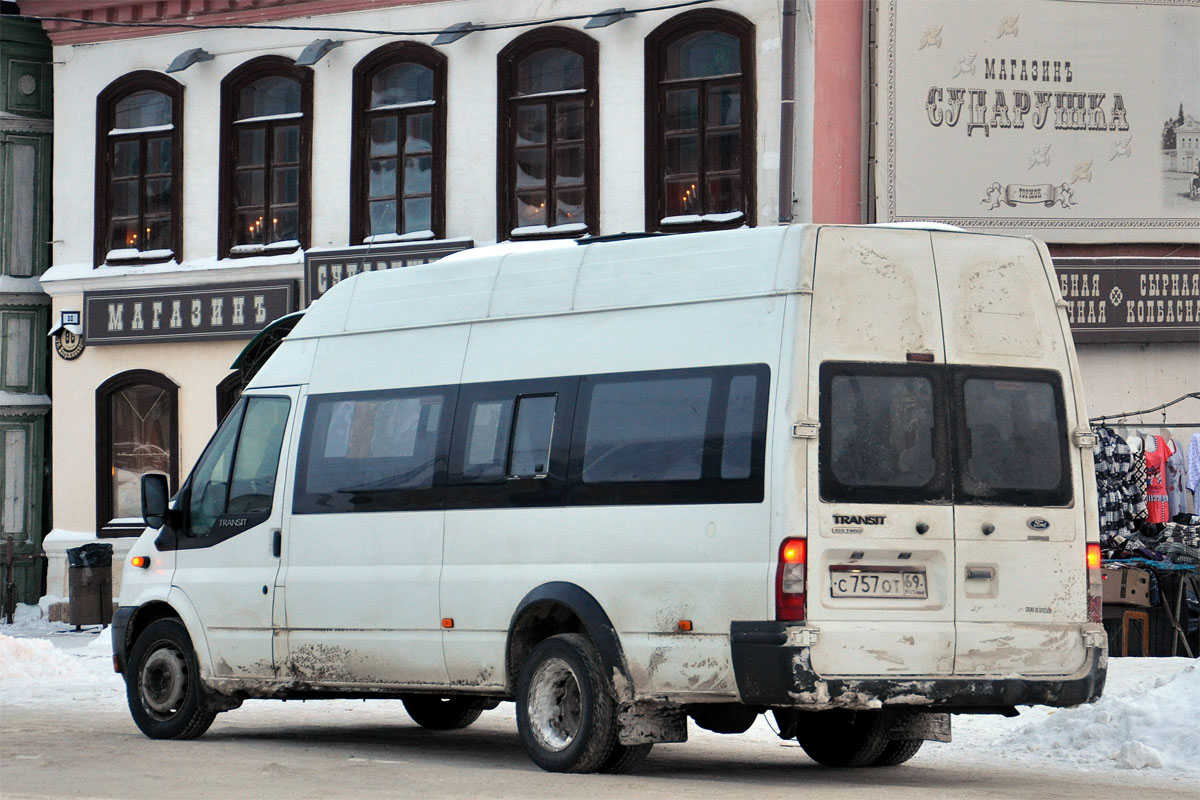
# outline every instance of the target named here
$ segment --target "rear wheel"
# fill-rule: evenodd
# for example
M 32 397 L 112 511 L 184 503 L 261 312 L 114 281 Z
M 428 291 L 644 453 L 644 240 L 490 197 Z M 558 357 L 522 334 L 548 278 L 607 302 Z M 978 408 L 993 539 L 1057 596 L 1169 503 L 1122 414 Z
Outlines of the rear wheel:
M 218 713 L 208 702 L 199 677 L 199 669 L 190 638 L 183 623 L 177 619 L 161 619 L 150 624 L 138 637 L 131 651 L 126 670 L 127 700 L 135 723 L 146 736 L 156 739 L 188 739 L 198 737 L 206 731 Z
M 924 743 L 922 739 L 902 739 L 889 741 L 882 753 L 871 765 L 880 767 L 895 766 L 902 764 L 914 757 Z
M 618 743 L 614 748 L 608 759 L 599 767 L 598 772 L 613 774 L 623 774 L 632 770 L 644 760 L 654 745 L 649 743 L 634 745 L 622 745 Z
M 617 743 L 616 705 L 595 646 L 581 634 L 567 633 L 545 639 L 534 648 L 522 669 L 517 688 L 517 720 L 520 737 L 528 755 L 542 769 L 553 772 L 587 773 L 601 770 L 618 771 L 632 765 L 630 761 L 645 754 L 640 745 L 626 748 L 624 753 L 614 755 L 622 746 Z
M 432 695 L 409 695 L 402 698 L 407 714 L 419 725 L 430 730 L 451 730 L 465 728 L 477 720 L 484 709 L 481 701 L 477 698 L 457 697 L 440 697 Z
M 832 710 L 799 715 L 796 736 L 797 740 L 808 756 L 822 765 L 832 767 L 862 767 L 877 763 L 884 753 L 889 743 L 885 721 L 881 712 Z

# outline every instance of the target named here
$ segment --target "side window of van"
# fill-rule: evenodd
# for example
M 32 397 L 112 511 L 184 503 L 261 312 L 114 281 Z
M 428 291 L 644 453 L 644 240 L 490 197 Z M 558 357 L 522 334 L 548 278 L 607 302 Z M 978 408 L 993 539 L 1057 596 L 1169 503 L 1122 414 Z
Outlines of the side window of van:
M 475 402 L 471 406 L 467 433 L 466 452 L 461 477 L 468 482 L 492 482 L 504 480 L 505 470 L 512 416 L 513 399 L 501 399 Z
M 745 479 L 751 477 L 753 444 L 756 427 L 756 411 L 760 391 L 765 392 L 766 386 L 759 388 L 757 375 L 736 375 L 730 381 L 723 433 L 724 442 L 722 452 L 721 479 Z
M 633 504 L 759 502 L 763 496 L 768 381 L 771 373 L 763 364 L 589 376 L 581 379 L 571 459 L 572 463 L 568 502 L 582 504 Z
M 228 492 L 229 480 L 237 438 L 247 401 L 243 399 L 227 416 L 195 467 L 190 483 L 190 491 L 188 501 L 188 531 L 191 536 L 202 537 L 210 534 L 217 518 L 224 510 Z
M 236 517 L 238 523 L 225 531 L 233 534 L 266 519 L 272 508 L 276 476 L 291 400 L 281 397 L 249 397 L 243 399 L 227 417 L 197 465 L 190 483 L 190 495 L 188 501 L 188 533 L 195 538 L 212 535 L 216 522 L 224 517 Z
M 433 489 L 441 483 L 437 475 L 445 466 L 439 456 L 444 450 L 450 419 L 447 406 L 450 401 L 449 389 L 438 387 L 427 389 L 310 396 L 305 414 L 296 479 L 294 513 L 316 513 L 440 508 L 442 500 Z
M 558 394 L 542 394 L 473 402 L 470 407 L 464 463 L 458 477 L 466 483 L 485 483 L 513 479 L 547 477 L 550 466 L 550 450 L 558 398 Z
M 578 381 L 574 376 L 467 384 L 461 387 L 449 457 L 447 507 L 452 508 L 488 508 L 562 505 L 566 482 L 573 407 Z
M 281 447 L 291 403 L 287 398 L 269 397 L 255 397 L 250 399 L 246 410 L 233 467 L 226 514 L 265 515 L 271 511 Z
M 651 377 L 599 382 L 592 388 L 584 440 L 582 479 L 584 483 L 640 481 L 693 481 L 701 478 L 713 380 L 710 376 L 661 378 Z
M 555 418 L 557 395 L 519 396 L 516 406 L 507 477 L 514 479 L 527 478 L 545 478 L 549 470 L 550 449 Z

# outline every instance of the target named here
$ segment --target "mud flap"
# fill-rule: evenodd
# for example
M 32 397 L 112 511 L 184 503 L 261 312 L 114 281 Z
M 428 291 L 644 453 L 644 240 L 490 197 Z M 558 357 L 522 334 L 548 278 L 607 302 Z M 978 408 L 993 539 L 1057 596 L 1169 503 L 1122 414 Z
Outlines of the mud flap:
M 617 720 L 618 726 L 618 742 L 622 745 L 632 745 L 654 743 L 679 743 L 687 741 L 687 718 L 682 706 L 662 702 L 650 701 L 640 701 L 631 703 L 621 703 L 618 708 Z
M 951 742 L 951 718 L 949 713 L 919 712 L 909 713 L 900 712 L 892 714 L 888 727 L 889 740 L 923 740 L 947 743 Z

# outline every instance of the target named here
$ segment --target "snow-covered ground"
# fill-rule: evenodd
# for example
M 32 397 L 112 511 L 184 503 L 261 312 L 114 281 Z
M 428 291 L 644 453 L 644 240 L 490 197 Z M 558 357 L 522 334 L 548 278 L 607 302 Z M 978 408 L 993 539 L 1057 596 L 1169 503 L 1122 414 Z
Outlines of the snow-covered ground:
M 1032 769 L 1065 769 L 1082 771 L 1142 770 L 1166 777 L 1200 776 L 1200 661 L 1182 658 L 1128 658 L 1111 660 L 1104 697 L 1095 704 L 1069 709 L 1056 709 L 1040 706 L 1023 710 L 1016 720 L 995 716 L 954 716 L 954 743 L 926 746 L 915 760 L 956 762 L 967 765 L 1018 761 Z M 112 670 L 109 630 L 76 632 L 70 625 L 45 622 L 38 606 L 22 606 L 14 626 L 0 625 L 0 707 L 8 711 L 24 706 L 119 710 L 125 705 L 124 683 Z M 324 701 L 305 705 L 305 713 L 335 713 L 364 708 L 358 701 Z M 780 744 L 765 716 L 743 738 Z M 280 713 L 294 712 L 276 701 L 252 701 L 248 704 L 280 707 Z M 491 714 L 513 716 L 512 704 L 505 704 Z

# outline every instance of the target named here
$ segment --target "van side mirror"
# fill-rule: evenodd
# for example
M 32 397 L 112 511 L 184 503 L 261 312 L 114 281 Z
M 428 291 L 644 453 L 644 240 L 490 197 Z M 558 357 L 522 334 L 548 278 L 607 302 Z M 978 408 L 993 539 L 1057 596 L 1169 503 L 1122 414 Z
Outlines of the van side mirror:
M 169 492 L 167 477 L 161 474 L 153 473 L 143 475 L 141 479 L 141 497 L 142 517 L 147 526 L 153 529 L 161 528 L 165 523 L 168 512 Z

